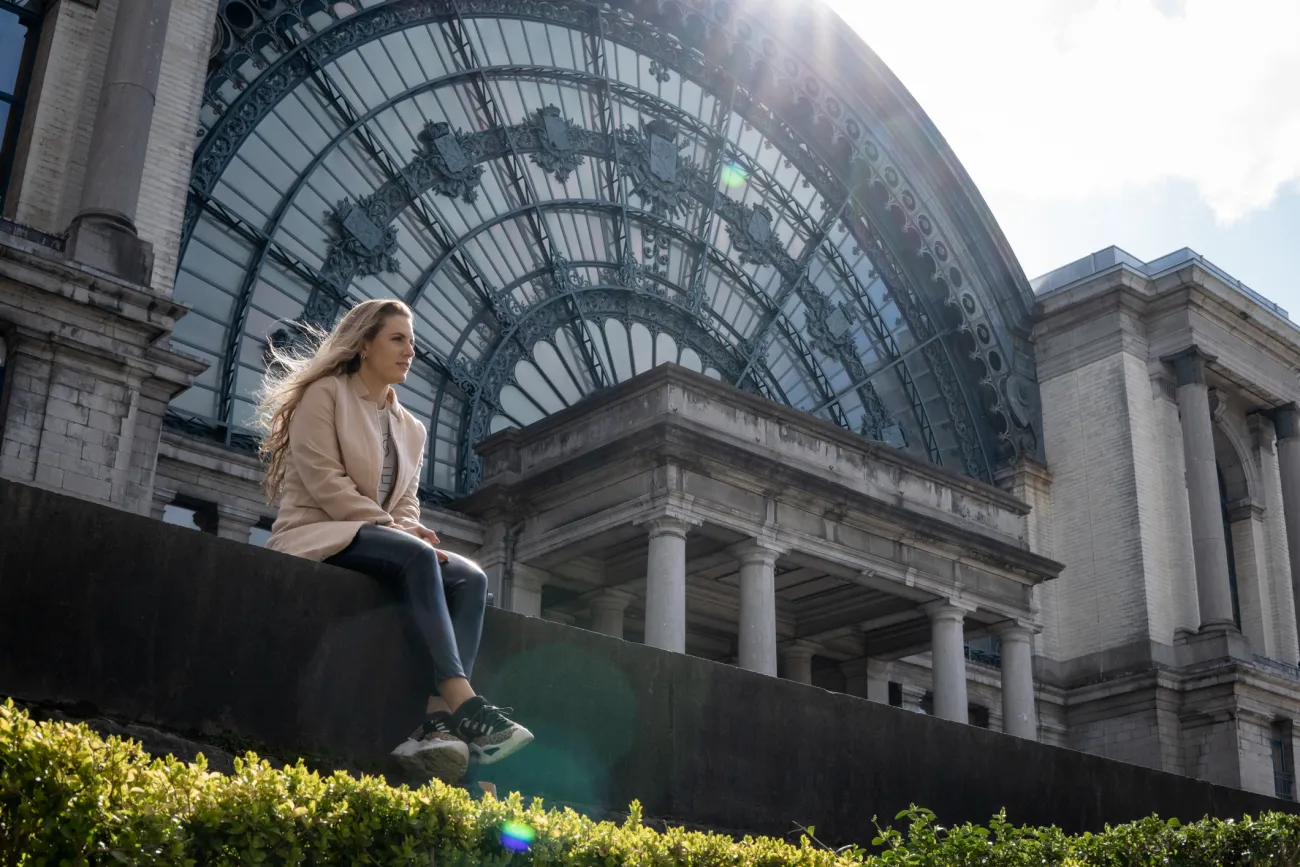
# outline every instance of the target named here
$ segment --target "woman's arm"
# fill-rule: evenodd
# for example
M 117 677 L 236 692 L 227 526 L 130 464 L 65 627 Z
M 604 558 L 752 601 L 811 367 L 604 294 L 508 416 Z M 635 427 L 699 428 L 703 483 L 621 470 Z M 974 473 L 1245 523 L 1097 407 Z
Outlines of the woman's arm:
M 393 518 L 372 499 L 361 494 L 343 466 L 335 423 L 336 390 L 333 382 L 321 379 L 307 388 L 289 424 L 290 457 L 305 487 L 318 506 L 335 521 L 362 521 L 379 524 L 390 524 Z

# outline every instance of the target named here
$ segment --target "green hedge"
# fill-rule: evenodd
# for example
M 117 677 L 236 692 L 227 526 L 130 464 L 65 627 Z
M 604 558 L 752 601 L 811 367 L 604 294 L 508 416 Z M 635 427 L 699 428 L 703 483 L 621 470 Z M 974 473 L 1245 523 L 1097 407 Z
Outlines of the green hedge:
M 624 824 L 597 822 L 569 810 L 545 809 L 538 801 L 525 808 L 521 798 L 472 800 L 465 791 L 434 783 L 417 790 L 388 787 L 380 777 L 318 776 L 301 765 L 277 770 L 250 753 L 229 776 L 208 772 L 204 764 L 152 759 L 134 742 L 100 737 L 84 725 L 35 722 L 9 702 L 0 708 L 0 865 L 125 864 L 174 865 L 428 865 L 434 862 L 449 867 L 496 867 L 531 862 L 577 867 L 821 867 L 981 865 L 985 867 L 1178 867 L 1182 865 L 1296 865 L 1300 856 L 1300 818 L 1278 814 L 1236 822 L 1205 820 L 1185 826 L 1152 818 L 1094 835 L 1068 836 L 1057 829 L 1017 828 L 998 815 L 988 826 L 939 827 L 932 813 L 914 809 L 900 815 L 906 831 L 882 830 L 867 850 L 854 847 L 833 852 L 816 842 L 814 828 L 796 845 L 762 837 L 737 842 L 725 836 L 672 829 L 661 833 L 641 824 L 639 804 Z M 530 827 L 536 834 L 527 853 L 510 852 L 501 836 L 511 822 Z

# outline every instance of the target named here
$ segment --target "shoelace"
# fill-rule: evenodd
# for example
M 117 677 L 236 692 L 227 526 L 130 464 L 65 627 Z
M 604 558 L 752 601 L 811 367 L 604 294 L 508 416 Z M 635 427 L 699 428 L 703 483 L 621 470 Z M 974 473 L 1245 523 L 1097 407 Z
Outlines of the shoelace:
M 513 708 L 500 708 L 485 704 L 473 716 L 464 722 L 475 731 L 477 736 L 487 735 L 499 726 L 511 724 L 505 714 L 513 712 Z

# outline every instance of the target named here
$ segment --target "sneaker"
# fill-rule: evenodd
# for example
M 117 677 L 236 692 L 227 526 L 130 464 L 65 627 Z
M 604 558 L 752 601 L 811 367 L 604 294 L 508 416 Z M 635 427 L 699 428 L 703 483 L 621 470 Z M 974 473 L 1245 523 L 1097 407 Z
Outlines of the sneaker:
M 471 759 L 481 764 L 491 764 L 503 759 L 531 743 L 534 737 L 530 731 L 506 717 L 501 709 L 488 704 L 480 695 L 463 703 L 452 716 L 448 723 L 450 729 L 468 744 Z
M 449 725 L 452 716 L 444 712 L 430 715 L 405 741 L 392 751 L 392 755 L 412 773 L 425 779 L 434 778 L 451 785 L 457 784 L 468 770 L 470 751 L 465 742 L 452 731 Z

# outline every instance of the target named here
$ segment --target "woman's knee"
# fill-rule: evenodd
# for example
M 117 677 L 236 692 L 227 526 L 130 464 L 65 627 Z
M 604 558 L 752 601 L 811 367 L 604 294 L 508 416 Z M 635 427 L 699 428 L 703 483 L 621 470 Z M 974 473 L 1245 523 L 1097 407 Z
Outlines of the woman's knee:
M 486 595 L 488 582 L 485 572 L 473 561 L 461 555 L 450 552 L 443 552 L 448 558 L 447 562 L 442 564 L 444 579 L 462 584 L 465 590 L 472 593 Z

